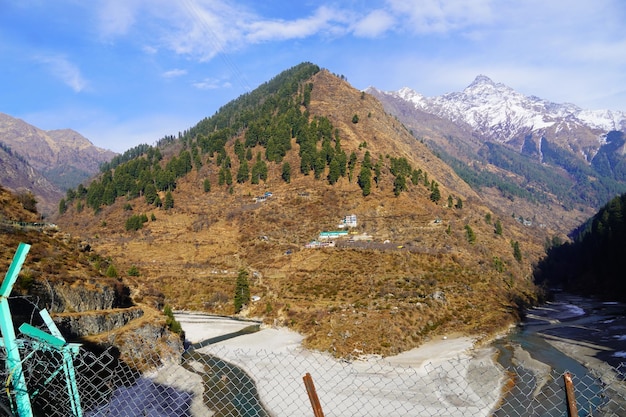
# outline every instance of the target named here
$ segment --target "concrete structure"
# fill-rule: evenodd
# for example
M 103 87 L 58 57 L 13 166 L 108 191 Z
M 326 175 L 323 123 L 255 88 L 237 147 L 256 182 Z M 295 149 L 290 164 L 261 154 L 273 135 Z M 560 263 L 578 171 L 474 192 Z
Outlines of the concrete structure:
M 349 235 L 347 230 L 339 230 L 335 231 L 321 231 L 318 237 L 319 240 L 326 240 L 335 239 Z

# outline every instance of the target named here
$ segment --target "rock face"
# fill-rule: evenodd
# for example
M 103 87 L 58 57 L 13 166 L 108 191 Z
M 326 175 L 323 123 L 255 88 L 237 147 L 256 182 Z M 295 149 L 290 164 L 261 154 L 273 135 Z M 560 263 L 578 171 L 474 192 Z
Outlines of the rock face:
M 39 298 L 39 304 L 41 308 L 47 308 L 51 313 L 72 312 L 86 312 L 128 307 L 132 304 L 125 293 L 125 288 L 122 284 L 117 285 L 111 282 L 99 282 L 95 280 L 85 280 L 80 282 L 70 283 L 63 281 L 55 283 L 40 282 L 36 282 L 30 290 L 30 294 Z
M 79 314 L 65 314 L 55 315 L 54 320 L 57 325 L 63 334 L 71 338 L 76 338 L 94 335 L 106 332 L 110 332 L 125 326 L 133 320 L 141 317 L 145 314 L 142 309 L 137 306 L 132 308 L 108 311 L 104 312 L 94 312 Z
M 151 370 L 167 364 L 179 364 L 181 355 L 184 351 L 183 339 L 178 335 L 168 330 L 164 323 L 150 322 L 152 323 L 144 323 L 125 332 L 121 332 L 113 336 L 113 343 L 119 350 L 121 359 L 135 369 L 143 371 Z

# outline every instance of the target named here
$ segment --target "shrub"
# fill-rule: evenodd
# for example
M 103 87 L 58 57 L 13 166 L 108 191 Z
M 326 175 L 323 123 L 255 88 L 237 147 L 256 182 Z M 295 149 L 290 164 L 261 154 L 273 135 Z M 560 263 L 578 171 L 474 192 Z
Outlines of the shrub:
M 133 230 L 134 231 L 138 230 L 142 228 L 144 223 L 148 221 L 146 213 L 141 215 L 133 215 L 131 216 L 126 220 L 125 227 L 126 230 L 129 231 Z
M 105 274 L 107 277 L 114 278 L 118 277 L 118 273 L 116 269 L 113 264 L 110 264 L 107 269 Z

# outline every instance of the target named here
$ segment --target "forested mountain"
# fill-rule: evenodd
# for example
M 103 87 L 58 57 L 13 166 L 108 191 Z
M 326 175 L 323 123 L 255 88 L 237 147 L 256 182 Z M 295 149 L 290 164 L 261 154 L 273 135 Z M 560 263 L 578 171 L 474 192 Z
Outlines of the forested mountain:
M 572 243 L 556 244 L 548 251 L 547 257 L 539 263 L 535 274 L 539 283 L 551 286 L 560 286 L 570 291 L 591 295 L 595 295 L 611 300 L 626 300 L 626 281 L 623 274 L 626 269 L 626 193 L 615 197 L 604 206 L 592 217 L 577 229 Z
M 59 225 L 117 261 L 119 271 L 126 271 L 135 299 L 149 302 L 161 293 L 172 307 L 260 317 L 269 323 L 288 325 L 307 335 L 307 345 L 345 356 L 357 351 L 388 354 L 411 348 L 436 332 L 453 330 L 486 336 L 516 319 L 518 307 L 538 297 L 530 275 L 552 230 L 524 224 L 481 198 L 475 191 L 396 119 L 388 115 L 376 99 L 351 87 L 346 81 L 307 62 L 283 72 L 255 90 L 231 102 L 176 137 L 164 137 L 155 146 L 141 145 L 103 165 L 101 174 L 88 185 L 69 190 L 60 204 Z M 324 242 L 322 231 L 343 230 L 346 237 Z M 347 215 L 356 215 L 357 224 L 345 225 Z
M 501 83 L 496 83 L 484 76 L 478 76 L 465 90 L 434 97 L 426 97 L 406 87 L 396 92 L 383 92 L 374 88 L 366 90 L 382 101 L 387 111 L 396 116 L 413 131 L 414 135 L 424 141 L 480 194 L 489 194 L 496 204 L 526 218 L 533 218 L 566 234 L 613 197 L 626 191 L 626 159 L 624 155 L 626 113 L 617 111 L 584 110 L 572 104 L 558 104 L 533 96 L 525 96 Z

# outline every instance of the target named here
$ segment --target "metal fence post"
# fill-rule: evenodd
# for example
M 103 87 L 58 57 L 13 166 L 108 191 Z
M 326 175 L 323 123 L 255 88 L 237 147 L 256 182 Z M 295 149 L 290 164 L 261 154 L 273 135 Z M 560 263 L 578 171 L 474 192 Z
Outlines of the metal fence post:
M 303 378 L 308 395 L 314 412 L 315 417 L 324 417 L 324 414 L 316 392 L 314 384 L 310 373 L 306 373 L 306 374 Z
M 565 383 L 566 393 L 566 397 L 568 409 L 568 417 L 578 417 L 577 404 L 576 405 L 575 395 L 572 377 L 570 373 L 566 372 L 563 376 Z

